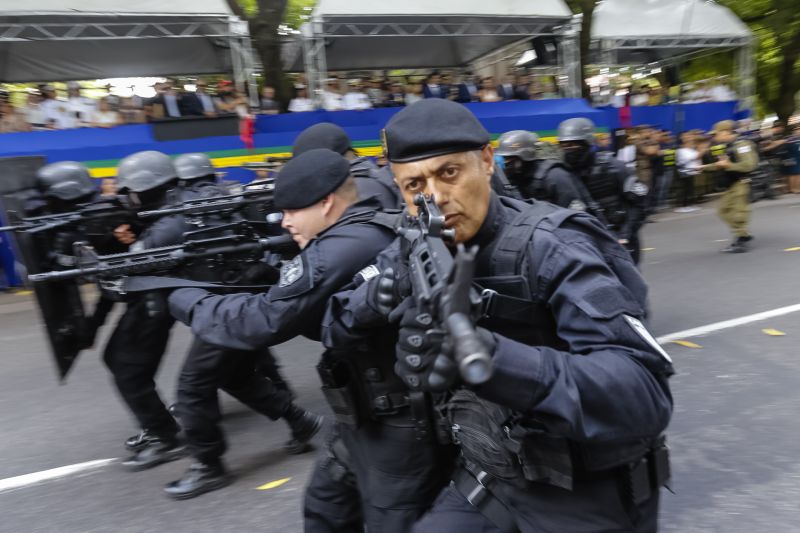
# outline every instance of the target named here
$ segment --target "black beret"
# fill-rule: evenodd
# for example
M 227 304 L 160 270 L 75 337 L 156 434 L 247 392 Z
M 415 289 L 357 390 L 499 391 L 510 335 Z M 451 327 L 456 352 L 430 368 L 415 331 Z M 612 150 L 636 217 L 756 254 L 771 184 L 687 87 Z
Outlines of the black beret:
M 384 150 L 389 161 L 401 163 L 414 161 L 447 154 L 480 149 L 491 141 L 489 134 L 475 116 L 463 105 L 447 100 L 433 98 L 419 101 L 405 108 L 393 116 L 386 125 L 383 135 Z
M 350 166 L 347 160 L 339 154 L 328 149 L 322 148 L 308 151 L 290 160 L 279 173 L 275 181 L 274 202 L 276 209 L 301 209 L 315 204 L 337 189 L 342 185 L 349 175 L 350 171 Z
M 293 147 L 293 155 L 296 156 L 313 149 L 322 148 L 326 148 L 343 155 L 351 148 L 351 141 L 345 131 L 336 124 L 323 122 L 311 126 L 303 131 L 295 140 Z

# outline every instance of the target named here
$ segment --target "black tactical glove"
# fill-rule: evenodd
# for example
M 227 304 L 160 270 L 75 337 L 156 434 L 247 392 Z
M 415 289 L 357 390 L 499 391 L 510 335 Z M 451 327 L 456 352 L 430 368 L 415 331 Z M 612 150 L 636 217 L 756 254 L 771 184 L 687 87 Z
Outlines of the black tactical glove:
M 398 264 L 395 269 L 390 267 L 374 277 L 370 278 L 368 282 L 367 304 L 373 311 L 388 319 L 392 313 L 411 293 L 411 287 L 408 270 L 404 265 Z
M 248 285 L 273 285 L 277 283 L 280 277 L 280 270 L 277 268 L 264 262 L 258 262 L 249 266 L 244 272 L 240 281 L 241 284 Z
M 459 381 L 458 367 L 449 354 L 450 350 L 446 333 L 434 327 L 430 315 L 419 311 L 415 306 L 411 306 L 404 313 L 401 320 L 396 355 L 395 372 L 411 390 L 443 391 L 455 385 Z

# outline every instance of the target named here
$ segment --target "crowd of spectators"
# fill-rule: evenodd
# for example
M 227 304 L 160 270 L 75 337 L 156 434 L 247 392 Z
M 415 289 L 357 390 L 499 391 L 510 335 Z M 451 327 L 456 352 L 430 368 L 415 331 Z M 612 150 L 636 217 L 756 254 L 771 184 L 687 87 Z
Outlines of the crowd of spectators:
M 498 82 L 492 76 L 478 77 L 469 73 L 458 79 L 436 71 L 423 78 L 357 78 L 344 79 L 336 77 L 327 79 L 318 102 L 309 98 L 306 85 L 300 82 L 294 85 L 295 94 L 289 104 L 288 112 L 310 111 L 320 108 L 330 111 L 347 110 L 360 110 L 372 108 L 405 106 L 425 98 L 442 98 L 464 103 L 559 98 L 553 78 L 533 79 L 527 75 L 506 76 Z M 262 96 L 262 113 L 276 113 L 280 111 L 274 104 L 274 89 L 266 87 Z
M 593 103 L 598 106 L 609 105 L 620 108 L 627 106 L 652 106 L 681 103 L 688 104 L 710 102 L 721 102 L 737 100 L 736 94 L 729 86 L 724 79 L 713 79 L 673 86 L 663 86 L 659 84 L 646 82 L 632 85 L 626 84 L 621 88 L 602 91 L 594 91 L 593 96 Z
M 653 213 L 672 207 L 678 212 L 690 212 L 696 210 L 698 202 L 717 189 L 716 173 L 709 167 L 720 154 L 720 147 L 715 145 L 712 134 L 699 130 L 682 131 L 676 138 L 667 130 L 649 126 L 638 126 L 623 131 L 617 139 L 616 157 L 627 165 L 649 189 L 649 212 Z M 775 121 L 770 128 L 755 131 L 749 121 L 741 121 L 737 133 L 740 137 L 753 141 L 759 149 L 759 156 L 764 164 L 752 179 L 766 182 L 754 185 L 770 190 L 775 184 L 791 193 L 800 193 L 800 122 L 790 129 L 782 121 Z M 605 149 L 599 141 L 600 149 L 614 150 L 609 144 Z M 763 197 L 771 197 L 770 192 Z
M 102 98 L 90 98 L 83 95 L 84 89 L 76 82 L 67 83 L 66 95 L 60 95 L 53 85 L 43 84 L 26 92 L 24 104 L 13 105 L 9 93 L 0 90 L 0 133 L 71 129 L 86 127 L 107 128 L 124 124 L 136 124 L 165 119 L 193 116 L 213 117 L 222 114 L 236 114 L 243 116 L 249 113 L 248 99 L 235 90 L 232 82 L 224 80 L 217 84 L 213 93 L 208 92 L 208 84 L 201 80 L 196 83 L 195 92 L 176 88 L 173 82 L 161 82 L 154 85 L 155 96 L 148 98 L 138 96 L 122 97 L 112 94 L 109 86 Z

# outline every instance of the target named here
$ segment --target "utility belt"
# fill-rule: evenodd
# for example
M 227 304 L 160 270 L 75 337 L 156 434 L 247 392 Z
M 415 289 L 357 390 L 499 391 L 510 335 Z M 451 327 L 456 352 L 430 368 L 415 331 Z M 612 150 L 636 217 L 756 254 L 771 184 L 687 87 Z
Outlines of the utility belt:
M 574 471 L 574 479 L 577 484 L 588 483 L 606 480 L 613 480 L 618 484 L 624 503 L 628 509 L 641 505 L 656 495 L 661 487 L 668 486 L 670 478 L 669 451 L 664 437 L 660 436 L 652 447 L 639 459 L 618 467 L 600 471 Z M 451 486 L 503 533 L 518 533 L 519 529 L 516 524 L 511 510 L 498 494 L 498 488 L 504 482 L 493 476 L 471 461 L 462 458 L 453 476 Z M 521 491 L 526 489 L 515 484 Z
M 419 440 L 428 440 L 434 435 L 441 443 L 444 424 L 438 423 L 439 418 L 432 406 L 430 396 L 424 393 L 408 391 L 391 369 L 383 368 L 374 364 L 376 357 L 366 357 L 360 354 L 349 357 L 329 357 L 327 353 L 316 367 L 322 382 L 322 391 L 334 414 L 334 418 L 338 423 L 354 428 L 359 427 L 367 421 L 371 420 L 400 427 L 415 427 Z

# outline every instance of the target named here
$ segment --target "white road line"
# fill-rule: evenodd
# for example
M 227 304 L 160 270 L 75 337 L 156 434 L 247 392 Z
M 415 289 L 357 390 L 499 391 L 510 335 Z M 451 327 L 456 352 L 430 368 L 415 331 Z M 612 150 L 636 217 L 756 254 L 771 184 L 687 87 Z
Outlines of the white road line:
M 800 311 L 800 304 L 796 304 L 763 312 L 741 317 L 694 328 L 665 335 L 657 338 L 657 341 L 661 344 L 668 343 L 677 340 L 706 335 L 710 333 L 743 325 Z
M 91 461 L 47 470 L 0 480 L 0 493 L 45 481 L 59 478 L 78 473 L 96 469 L 106 465 L 116 460 L 112 458 Z

